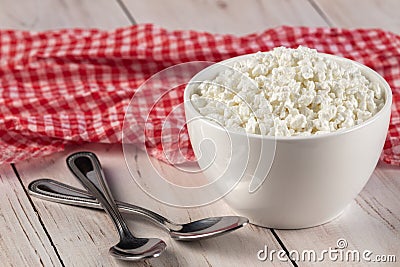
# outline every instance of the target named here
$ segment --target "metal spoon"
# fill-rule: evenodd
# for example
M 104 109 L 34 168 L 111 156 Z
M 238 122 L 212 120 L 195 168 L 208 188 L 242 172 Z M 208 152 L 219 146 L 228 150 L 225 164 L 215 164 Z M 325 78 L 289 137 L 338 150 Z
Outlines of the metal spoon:
M 248 223 L 248 218 L 237 216 L 227 216 L 206 218 L 188 223 L 182 224 L 175 223 L 164 217 L 150 210 L 134 205 L 122 202 L 116 201 L 119 210 L 123 212 L 136 214 L 144 216 L 159 224 L 168 231 L 173 239 L 184 241 L 190 241 L 217 236 L 240 228 Z M 49 201 L 83 207 L 102 209 L 98 201 L 88 192 L 51 179 L 40 179 L 31 182 L 28 187 L 29 193 L 34 196 Z
M 114 201 L 105 179 L 100 163 L 95 155 L 90 152 L 79 152 L 69 156 L 67 159 L 67 164 L 70 170 L 89 192 L 91 192 L 101 204 L 101 205 L 111 218 L 119 234 L 120 238 L 119 243 L 110 248 L 109 253 L 114 257 L 125 260 L 137 260 L 159 256 L 166 249 L 166 244 L 162 240 L 155 238 L 135 238 L 127 226 Z

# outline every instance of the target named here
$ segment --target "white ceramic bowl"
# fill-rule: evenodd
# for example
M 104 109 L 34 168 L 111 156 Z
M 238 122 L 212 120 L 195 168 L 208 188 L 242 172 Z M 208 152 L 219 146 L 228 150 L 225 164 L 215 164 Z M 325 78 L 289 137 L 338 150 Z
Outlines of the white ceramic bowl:
M 191 96 L 198 85 L 195 81 L 212 80 L 220 71 L 238 60 L 242 60 L 253 55 L 239 56 L 208 67 L 197 74 L 186 87 L 184 96 L 186 117 L 190 139 L 200 167 L 205 169 L 204 173 L 211 182 L 217 177 L 222 177 L 228 185 L 235 184 L 234 180 L 240 178 L 240 182 L 225 196 L 226 202 L 241 215 L 248 217 L 252 223 L 262 226 L 283 229 L 305 228 L 325 223 L 338 216 L 363 188 L 374 170 L 383 147 L 389 123 L 392 99 L 391 90 L 386 81 L 372 69 L 353 61 L 335 56 L 325 54 L 323 55 L 341 63 L 346 62 L 357 66 L 366 77 L 379 83 L 385 93 L 385 105 L 376 115 L 363 123 L 350 128 L 327 134 L 304 137 L 273 137 L 227 131 L 215 123 L 201 116 L 193 106 L 190 100 Z M 208 153 L 207 149 L 200 151 L 200 145 L 205 138 L 215 143 L 213 153 Z M 252 178 L 259 182 L 266 178 L 256 191 L 249 190 Z M 223 195 L 227 188 L 220 188 Z

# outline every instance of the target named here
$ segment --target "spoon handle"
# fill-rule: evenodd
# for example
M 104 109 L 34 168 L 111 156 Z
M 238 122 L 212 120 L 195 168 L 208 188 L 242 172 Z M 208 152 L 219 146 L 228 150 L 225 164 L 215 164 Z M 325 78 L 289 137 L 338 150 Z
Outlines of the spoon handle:
M 93 194 L 93 195 L 99 202 L 110 216 L 121 238 L 125 240 L 129 239 L 134 240 L 135 238 L 131 233 L 117 207 L 105 180 L 104 174 L 99 161 L 94 153 L 88 152 L 79 152 L 69 156 L 67 159 L 67 165 L 71 171 L 87 190 Z
M 40 179 L 30 182 L 28 190 L 31 195 L 47 200 L 60 203 L 83 207 L 102 209 L 100 203 L 88 192 L 52 179 Z M 115 200 L 120 211 L 127 213 L 131 213 L 141 215 L 146 217 L 159 224 L 169 231 L 174 230 L 179 230 L 182 226 L 173 223 L 166 218 L 152 211 L 139 206 Z

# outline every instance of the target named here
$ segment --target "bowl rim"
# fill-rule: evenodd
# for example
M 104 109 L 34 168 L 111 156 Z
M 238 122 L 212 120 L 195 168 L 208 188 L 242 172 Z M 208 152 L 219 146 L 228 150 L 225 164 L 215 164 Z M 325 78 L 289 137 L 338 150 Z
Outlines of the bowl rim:
M 228 128 L 224 129 L 221 126 L 206 118 L 200 113 L 196 109 L 193 105 L 190 98 L 193 93 L 193 84 L 201 81 L 197 78 L 211 69 L 221 65 L 226 67 L 235 62 L 255 55 L 259 53 L 270 53 L 273 51 L 269 51 L 265 52 L 259 52 L 241 55 L 218 62 L 215 63 L 203 69 L 192 77 L 185 87 L 184 92 L 184 97 L 185 117 L 187 112 L 186 108 L 198 115 L 202 121 L 215 128 L 225 130 L 232 134 L 245 136 L 248 138 L 265 139 L 279 141 L 277 140 L 286 141 L 323 139 L 346 134 L 355 131 L 368 125 L 374 122 L 383 116 L 389 111 L 389 117 L 392 104 L 392 91 L 390 86 L 386 80 L 381 75 L 371 68 L 356 61 L 346 58 L 330 54 L 317 52 L 324 57 L 331 58 L 339 62 L 343 62 L 352 64 L 358 67 L 361 71 L 363 75 L 367 76 L 367 78 L 371 77 L 375 77 L 379 84 L 384 88 L 385 96 L 385 102 L 383 107 L 377 113 L 367 120 L 359 124 L 344 129 L 340 129 L 336 131 L 322 134 L 314 134 L 307 136 L 279 136 L 265 135 L 243 132 L 236 131 Z

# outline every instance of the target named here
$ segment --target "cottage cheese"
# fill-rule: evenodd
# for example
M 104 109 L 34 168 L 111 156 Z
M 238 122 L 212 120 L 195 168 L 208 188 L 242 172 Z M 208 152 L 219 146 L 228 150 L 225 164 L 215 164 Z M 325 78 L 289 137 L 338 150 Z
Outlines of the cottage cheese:
M 342 129 L 348 128 L 361 123 L 370 118 L 380 110 L 384 104 L 384 94 L 379 85 L 368 80 L 356 66 L 340 64 L 334 60 L 321 56 L 316 50 L 300 46 L 296 49 L 279 47 L 268 53 L 258 53 L 246 60 L 235 62 L 232 67 L 225 70 L 218 74 L 214 80 L 202 82 L 191 97 L 192 103 L 202 115 L 216 121 L 228 129 L 256 134 L 276 136 L 303 136 L 333 132 Z

